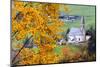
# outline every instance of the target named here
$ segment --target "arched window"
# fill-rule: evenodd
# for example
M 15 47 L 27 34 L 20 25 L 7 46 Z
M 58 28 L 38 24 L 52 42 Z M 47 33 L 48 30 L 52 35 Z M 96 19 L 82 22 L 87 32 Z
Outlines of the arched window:
M 80 37 L 79 40 L 80 42 Z

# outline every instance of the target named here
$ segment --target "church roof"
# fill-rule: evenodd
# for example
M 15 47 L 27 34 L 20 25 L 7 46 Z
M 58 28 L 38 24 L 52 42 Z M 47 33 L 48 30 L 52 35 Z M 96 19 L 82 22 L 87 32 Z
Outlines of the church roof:
M 79 35 L 83 35 L 83 34 L 80 28 L 71 28 L 68 34 L 68 35 L 72 36 Z

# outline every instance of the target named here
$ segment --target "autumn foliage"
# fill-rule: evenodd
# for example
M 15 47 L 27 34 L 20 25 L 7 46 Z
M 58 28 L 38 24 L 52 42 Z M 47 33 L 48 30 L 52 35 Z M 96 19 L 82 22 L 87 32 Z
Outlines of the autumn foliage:
M 58 38 L 59 40 L 62 36 L 58 33 L 64 31 L 59 28 L 63 25 L 63 22 L 59 20 L 59 11 L 60 5 L 58 4 L 53 4 L 43 3 L 45 4 L 40 3 L 24 2 L 22 2 L 14 1 L 12 9 L 12 38 L 13 38 L 18 41 L 26 40 L 24 39 L 28 37 L 29 37 L 33 38 L 34 42 L 38 47 L 39 51 L 38 54 L 35 54 L 33 50 L 32 52 L 32 49 L 27 48 L 23 48 L 19 54 L 20 55 L 20 59 L 23 59 L 18 63 L 21 64 L 40 64 L 53 63 L 57 63 L 59 59 L 59 55 L 58 57 L 54 52 L 53 54 L 53 50 L 56 44 L 55 44 Z M 20 48 L 24 45 L 22 42 L 22 46 Z M 54 43 L 53 45 L 51 44 Z

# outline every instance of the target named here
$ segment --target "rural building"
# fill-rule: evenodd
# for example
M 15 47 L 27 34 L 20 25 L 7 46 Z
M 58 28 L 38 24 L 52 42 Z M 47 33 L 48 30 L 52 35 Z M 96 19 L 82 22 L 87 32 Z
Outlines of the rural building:
M 69 33 L 68 34 L 68 42 L 71 43 L 75 43 L 84 42 L 86 40 L 85 29 L 85 23 L 83 15 L 81 18 L 80 28 L 74 28 L 74 27 L 70 29 Z

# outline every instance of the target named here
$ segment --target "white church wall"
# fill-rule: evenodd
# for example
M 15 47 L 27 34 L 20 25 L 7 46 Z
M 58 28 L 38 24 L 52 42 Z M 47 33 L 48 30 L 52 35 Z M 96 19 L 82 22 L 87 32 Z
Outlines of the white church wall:
M 76 43 L 84 41 L 84 36 L 78 35 L 74 36 L 68 36 L 68 43 Z

